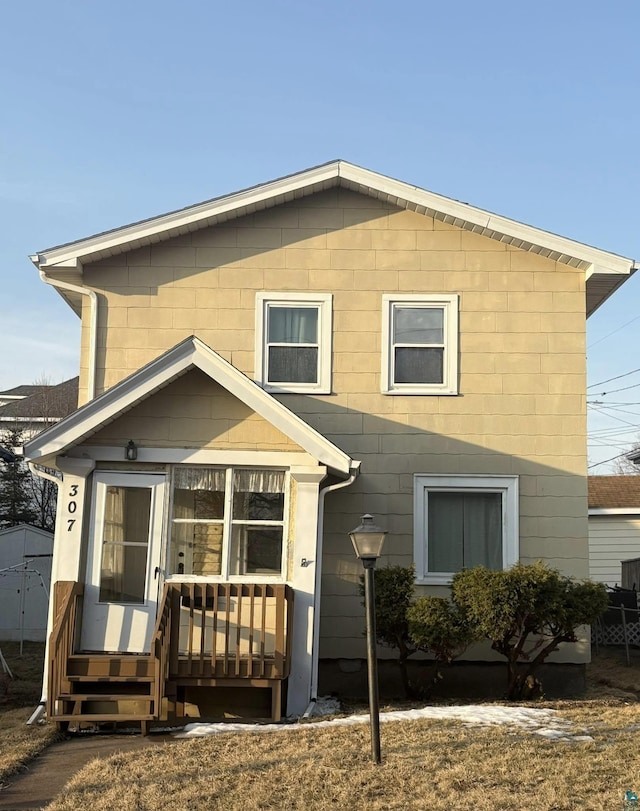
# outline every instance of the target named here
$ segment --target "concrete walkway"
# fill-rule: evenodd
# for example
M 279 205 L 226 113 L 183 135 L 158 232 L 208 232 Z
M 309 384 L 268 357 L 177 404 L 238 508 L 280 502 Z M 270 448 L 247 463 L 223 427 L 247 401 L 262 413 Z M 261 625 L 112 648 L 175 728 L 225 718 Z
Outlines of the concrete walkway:
M 175 741 L 171 736 L 163 734 L 152 734 L 146 737 L 136 734 L 127 735 L 117 734 L 90 734 L 86 733 L 75 735 L 64 741 L 53 744 L 46 749 L 22 771 L 6 779 L 6 784 L 0 788 L 0 811 L 22 811 L 45 808 L 61 791 L 74 774 L 90 761 L 96 758 L 106 758 L 118 752 L 136 751 L 150 746 L 167 745 Z

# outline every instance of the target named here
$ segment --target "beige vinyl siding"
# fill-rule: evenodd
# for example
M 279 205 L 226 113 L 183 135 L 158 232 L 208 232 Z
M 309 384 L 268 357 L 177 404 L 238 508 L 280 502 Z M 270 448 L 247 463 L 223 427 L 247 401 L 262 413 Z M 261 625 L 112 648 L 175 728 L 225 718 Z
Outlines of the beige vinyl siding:
M 250 378 L 254 378 L 256 292 L 331 293 L 333 316 L 331 395 L 286 394 L 278 396 L 288 407 L 362 465 L 360 478 L 351 487 L 326 496 L 321 657 L 364 656 L 361 606 L 356 587 L 362 568 L 354 559 L 347 534 L 365 512 L 373 512 L 389 532 L 384 563 L 410 564 L 413 558 L 413 474 L 518 475 L 520 491 L 520 556 L 526 562 L 542 558 L 566 573 L 584 578 L 589 574 L 586 485 L 585 310 L 584 271 L 347 190 L 337 188 L 84 267 L 84 280 L 99 293 L 97 393 L 111 386 L 193 333 Z M 459 295 L 459 394 L 454 396 L 385 395 L 381 393 L 382 295 L 452 294 Z M 173 414 L 173 427 L 158 426 L 157 442 L 212 447 L 226 441 L 249 447 L 290 448 L 263 426 L 253 426 L 250 415 L 216 435 L 191 412 L 179 419 Z M 86 399 L 87 330 L 83 332 L 81 403 Z M 100 441 L 113 438 L 116 428 L 106 427 Z M 130 418 L 148 416 L 143 403 Z M 120 425 L 120 439 L 133 437 Z
M 589 574 L 592 579 L 612 586 L 621 584 L 622 575 L 621 570 L 621 561 L 634 558 L 640 557 L 640 515 L 633 515 L 595 516 L 591 515 L 589 519 Z
M 193 447 L 216 450 L 281 451 L 302 453 L 302 449 L 268 422 L 199 370 L 191 370 L 93 435 L 89 442 L 93 445 L 124 446 L 130 437 L 135 437 L 137 445 L 165 448 Z

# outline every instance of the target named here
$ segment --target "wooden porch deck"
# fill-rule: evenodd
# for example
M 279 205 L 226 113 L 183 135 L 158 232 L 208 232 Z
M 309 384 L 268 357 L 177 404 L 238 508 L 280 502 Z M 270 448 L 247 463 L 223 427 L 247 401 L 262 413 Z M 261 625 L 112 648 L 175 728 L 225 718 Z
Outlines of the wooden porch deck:
M 203 583 L 167 583 L 159 607 L 149 654 L 83 653 L 76 646 L 81 618 L 83 585 L 75 582 L 59 582 L 54 585 L 54 624 L 49 643 L 47 717 L 65 729 L 70 723 L 115 722 L 139 722 L 145 734 L 152 721 L 174 721 L 184 716 L 189 695 L 222 687 L 270 689 L 270 718 L 279 721 L 282 711 L 282 686 L 289 674 L 291 658 L 291 631 L 293 615 L 293 590 L 285 584 Z

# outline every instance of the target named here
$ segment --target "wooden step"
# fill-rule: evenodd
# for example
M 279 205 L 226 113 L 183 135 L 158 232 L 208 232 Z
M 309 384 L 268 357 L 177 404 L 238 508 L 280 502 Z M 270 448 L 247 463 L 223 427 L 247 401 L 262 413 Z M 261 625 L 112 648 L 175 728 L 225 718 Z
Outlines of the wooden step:
M 102 683 L 106 684 L 111 683 L 133 684 L 138 683 L 153 683 L 155 679 L 154 675 L 118 676 L 108 675 L 104 676 L 86 675 L 67 675 L 66 679 L 71 682 L 80 683 L 85 682 Z
M 148 694 L 138 694 L 116 693 L 103 694 L 99 693 L 87 693 L 83 694 L 77 693 L 63 693 L 58 696 L 58 699 L 64 701 L 72 701 L 76 702 L 83 701 L 111 701 L 115 702 L 122 701 L 151 701 L 155 698 Z
M 132 679 L 149 677 L 153 677 L 154 662 L 149 655 L 74 654 L 68 657 L 67 664 L 67 676 L 77 676 L 86 677 L 88 681 L 92 678 L 103 677 L 128 678 Z
M 111 714 L 107 713 L 89 714 L 66 714 L 56 714 L 50 720 L 57 722 L 74 722 L 78 723 L 105 722 L 153 721 L 156 720 L 154 716 L 149 714 Z

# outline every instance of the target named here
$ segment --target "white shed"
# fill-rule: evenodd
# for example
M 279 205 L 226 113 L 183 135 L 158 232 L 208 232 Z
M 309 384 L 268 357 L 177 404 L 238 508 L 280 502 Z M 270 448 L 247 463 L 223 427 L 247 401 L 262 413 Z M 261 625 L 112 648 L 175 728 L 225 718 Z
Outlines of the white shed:
M 0 531 L 0 641 L 44 641 L 46 637 L 48 604 L 48 597 L 50 586 L 53 543 L 53 533 L 25 524 L 21 524 Z

